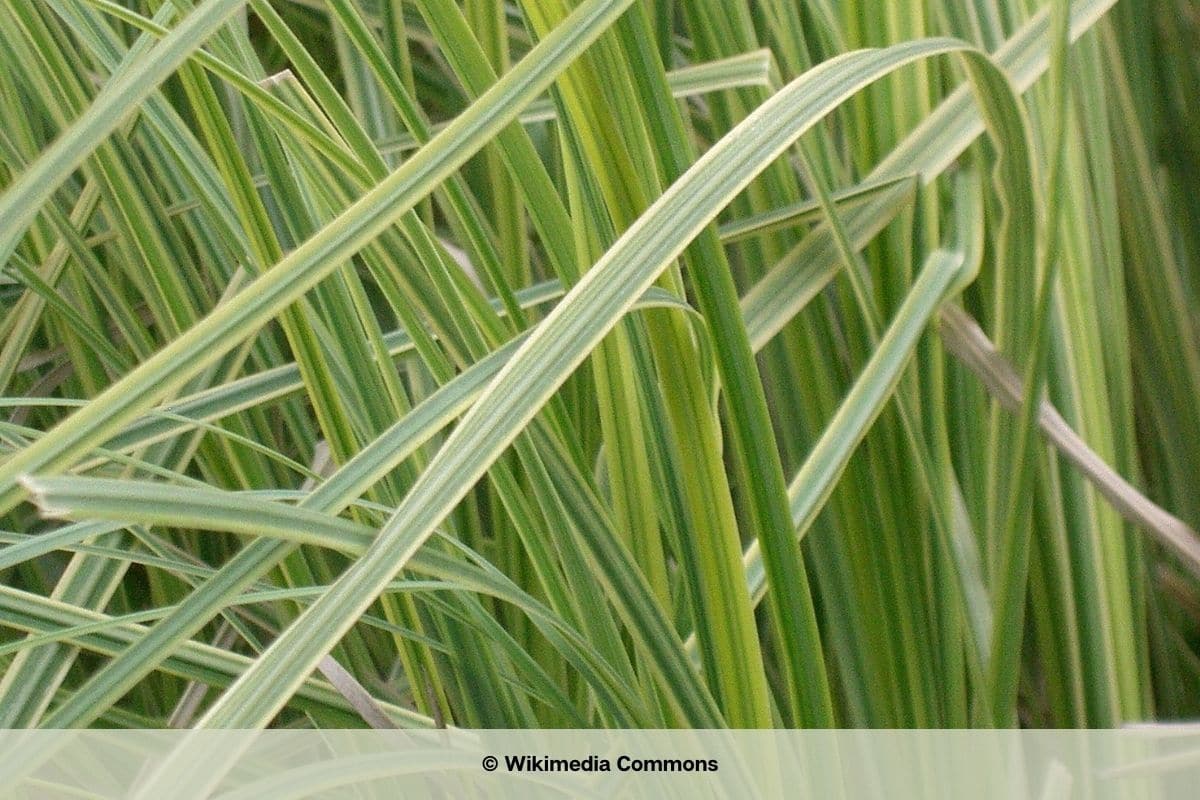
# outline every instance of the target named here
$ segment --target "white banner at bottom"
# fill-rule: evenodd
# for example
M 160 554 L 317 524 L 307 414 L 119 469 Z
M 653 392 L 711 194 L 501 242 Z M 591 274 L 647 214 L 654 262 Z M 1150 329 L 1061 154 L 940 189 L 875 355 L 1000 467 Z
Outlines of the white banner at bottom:
M 765 797 L 902 800 L 916 798 L 1137 798 L 1170 800 L 1200 797 L 1200 726 L 1157 726 L 1117 731 L 271 731 L 0 731 L 0 798 L 213 798 L 255 800 L 278 798 L 512 797 L 517 798 L 732 798 Z

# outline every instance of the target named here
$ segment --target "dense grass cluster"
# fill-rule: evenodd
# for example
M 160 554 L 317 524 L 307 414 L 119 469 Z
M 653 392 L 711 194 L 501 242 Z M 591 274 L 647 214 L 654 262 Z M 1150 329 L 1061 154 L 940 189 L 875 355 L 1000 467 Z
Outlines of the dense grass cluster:
M 1200 714 L 1200 399 L 1200 134 L 1200 21 L 1188 0 L 843 0 L 3 0 L 0 20 L 0 727 L 468 726 L 473 727 L 1101 727 Z

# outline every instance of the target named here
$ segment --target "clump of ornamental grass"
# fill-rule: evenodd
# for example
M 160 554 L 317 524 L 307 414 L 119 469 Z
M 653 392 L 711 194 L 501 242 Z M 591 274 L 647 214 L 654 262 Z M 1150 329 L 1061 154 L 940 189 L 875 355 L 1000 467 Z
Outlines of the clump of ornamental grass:
M 1196 26 L 1181 2 L 849 2 L 750 0 L 291 0 L 63 1 L 0 6 L 0 545 L 0 727 L 466 726 L 471 727 L 1102 727 L 1200 712 L 1200 494 L 1200 390 L 1195 173 Z

